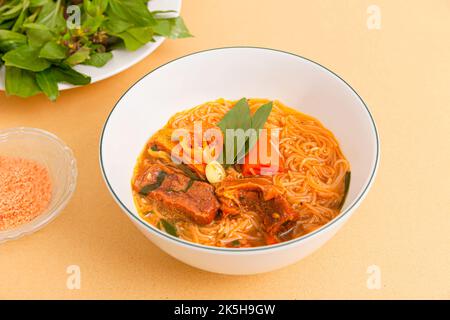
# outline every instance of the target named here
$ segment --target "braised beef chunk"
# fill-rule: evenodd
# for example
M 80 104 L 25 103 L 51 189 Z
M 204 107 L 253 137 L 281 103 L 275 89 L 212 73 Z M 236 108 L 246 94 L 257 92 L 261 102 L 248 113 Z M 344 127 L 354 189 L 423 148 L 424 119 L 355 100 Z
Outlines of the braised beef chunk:
M 238 214 L 240 210 L 257 212 L 262 218 L 266 231 L 270 235 L 277 235 L 283 225 L 290 221 L 295 221 L 298 216 L 296 212 L 282 194 L 282 190 L 273 184 L 269 179 L 263 178 L 246 178 L 234 180 L 224 180 L 216 191 L 221 205 L 221 209 L 224 215 L 233 214 Z
M 213 221 L 219 208 L 219 203 L 214 194 L 214 187 L 205 182 L 193 180 L 173 168 L 157 164 L 151 164 L 142 174 L 137 177 L 134 183 L 134 190 L 144 196 L 155 205 L 157 209 L 168 214 L 172 214 L 189 219 L 200 225 L 208 224 Z

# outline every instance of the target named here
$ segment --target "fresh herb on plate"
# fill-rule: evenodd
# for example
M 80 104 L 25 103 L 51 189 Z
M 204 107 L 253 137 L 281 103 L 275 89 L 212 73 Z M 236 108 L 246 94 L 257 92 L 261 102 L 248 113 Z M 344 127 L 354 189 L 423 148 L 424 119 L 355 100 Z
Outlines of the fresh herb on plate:
M 191 37 L 181 17 L 167 18 L 165 11 L 149 11 L 147 0 L 0 0 L 0 66 L 6 65 L 5 81 L 7 94 L 26 98 L 42 92 L 52 101 L 56 100 L 59 94 L 58 83 L 64 82 L 76 85 L 85 85 L 91 82 L 91 78 L 76 71 L 72 68 L 80 64 L 103 68 L 113 57 L 113 49 L 124 48 L 128 50 L 136 50 L 149 42 L 153 42 L 156 35 L 173 39 Z M 74 24 L 76 11 L 80 13 L 79 25 Z
M 242 98 L 228 111 L 220 121 L 218 125 L 222 132 L 224 137 L 224 141 L 222 154 L 225 165 L 230 165 L 234 163 L 239 163 L 252 148 L 257 141 L 260 132 L 267 120 L 272 110 L 273 103 L 269 102 L 259 107 L 257 111 L 252 115 L 246 98 Z M 237 134 L 239 129 L 244 135 L 250 128 L 255 136 L 250 136 L 246 135 L 245 139 L 240 139 L 234 134 L 233 139 L 227 139 L 226 131 L 231 128 Z M 229 154 L 233 160 L 233 163 L 227 163 L 229 159 Z

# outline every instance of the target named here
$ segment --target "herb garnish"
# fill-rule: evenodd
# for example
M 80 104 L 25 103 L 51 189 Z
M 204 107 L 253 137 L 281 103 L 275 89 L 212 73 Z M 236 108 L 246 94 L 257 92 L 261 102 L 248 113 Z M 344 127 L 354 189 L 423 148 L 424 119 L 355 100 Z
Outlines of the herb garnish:
M 228 111 L 220 121 L 218 125 L 222 132 L 224 137 L 224 142 L 222 154 L 223 162 L 229 165 L 240 162 L 251 149 L 257 141 L 260 132 L 267 120 L 272 110 L 273 102 L 269 102 L 259 107 L 257 111 L 252 115 L 246 98 L 242 98 Z M 229 129 L 235 130 L 235 134 L 239 130 L 243 130 L 243 135 L 248 131 L 246 130 L 252 129 L 256 137 L 252 137 L 246 136 L 246 139 L 238 139 L 236 135 L 233 136 L 234 139 L 227 139 L 226 131 Z M 226 163 L 230 160 L 228 155 L 232 155 L 233 163 Z
M 196 180 L 190 179 L 184 190 L 182 192 L 186 193 L 192 186 L 195 181 Z
M 161 223 L 167 233 L 175 237 L 178 237 L 178 235 L 176 227 L 164 219 L 160 219 Z
M 179 165 L 178 163 L 177 168 L 184 172 L 190 179 L 195 180 L 204 181 L 204 180 L 200 178 L 197 174 L 186 165 L 182 163 L 180 164 Z
M 156 182 L 145 186 L 139 191 L 139 194 L 146 196 L 152 191 L 160 187 L 164 180 L 167 175 L 168 174 L 164 171 L 159 171 L 158 175 L 156 179 Z
M 351 172 L 349 171 L 345 173 L 344 188 L 344 195 L 338 209 L 341 210 L 345 202 L 346 198 L 348 194 L 350 184 L 351 176 Z
M 239 246 L 240 246 L 240 242 L 239 239 L 236 239 L 232 241 L 231 244 L 231 245 L 236 247 Z

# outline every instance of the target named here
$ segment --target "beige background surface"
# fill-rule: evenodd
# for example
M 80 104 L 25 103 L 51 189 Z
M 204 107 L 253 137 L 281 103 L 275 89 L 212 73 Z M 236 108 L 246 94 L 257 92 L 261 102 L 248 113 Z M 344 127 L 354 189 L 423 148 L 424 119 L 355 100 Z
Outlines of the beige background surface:
M 156 52 L 134 67 L 112 78 L 86 87 L 64 92 L 57 103 L 51 103 L 41 96 L 26 100 L 0 95 L 0 128 L 19 126 L 39 127 L 57 134 L 73 148 L 79 163 L 79 182 L 75 196 L 58 219 L 34 235 L 0 245 L 0 298 L 296 298 L 450 298 L 450 89 L 450 2 L 446 0 L 421 1 L 343 0 L 314 1 L 230 0 L 185 0 L 182 13 L 195 38 L 164 43 Z M 114 104 L 130 85 L 152 69 L 175 58 L 199 50 L 230 45 L 250 45 L 276 48 L 293 52 L 314 60 L 334 70 L 351 84 L 369 105 L 378 125 L 382 146 L 381 167 L 372 190 L 358 211 L 335 238 L 314 254 L 294 265 L 275 272 L 255 276 L 235 277 L 212 274 L 194 269 L 169 257 L 144 238 L 115 204 L 103 183 L 98 164 L 98 140 L 103 123 Z M 81 290 L 67 290 L 66 285 L 66 267 L 79 264 L 82 274 Z M 366 23 L 369 4 L 379 5 L 382 15 L 382 30 L 368 30 Z M 380 267 L 382 286 L 381 290 L 369 290 L 366 285 L 368 267 L 375 264 Z

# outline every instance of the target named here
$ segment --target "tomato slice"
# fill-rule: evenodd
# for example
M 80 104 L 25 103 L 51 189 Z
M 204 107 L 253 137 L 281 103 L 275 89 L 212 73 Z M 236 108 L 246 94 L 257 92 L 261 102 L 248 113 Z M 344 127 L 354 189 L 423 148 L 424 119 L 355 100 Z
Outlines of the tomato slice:
M 261 133 L 257 143 L 255 145 L 248 153 L 245 157 L 242 166 L 242 172 L 244 176 L 265 175 L 273 175 L 279 172 L 283 171 L 282 159 L 279 151 L 277 143 L 271 143 L 271 135 L 269 130 L 261 132 Z M 265 150 L 261 147 L 265 145 L 266 146 Z

